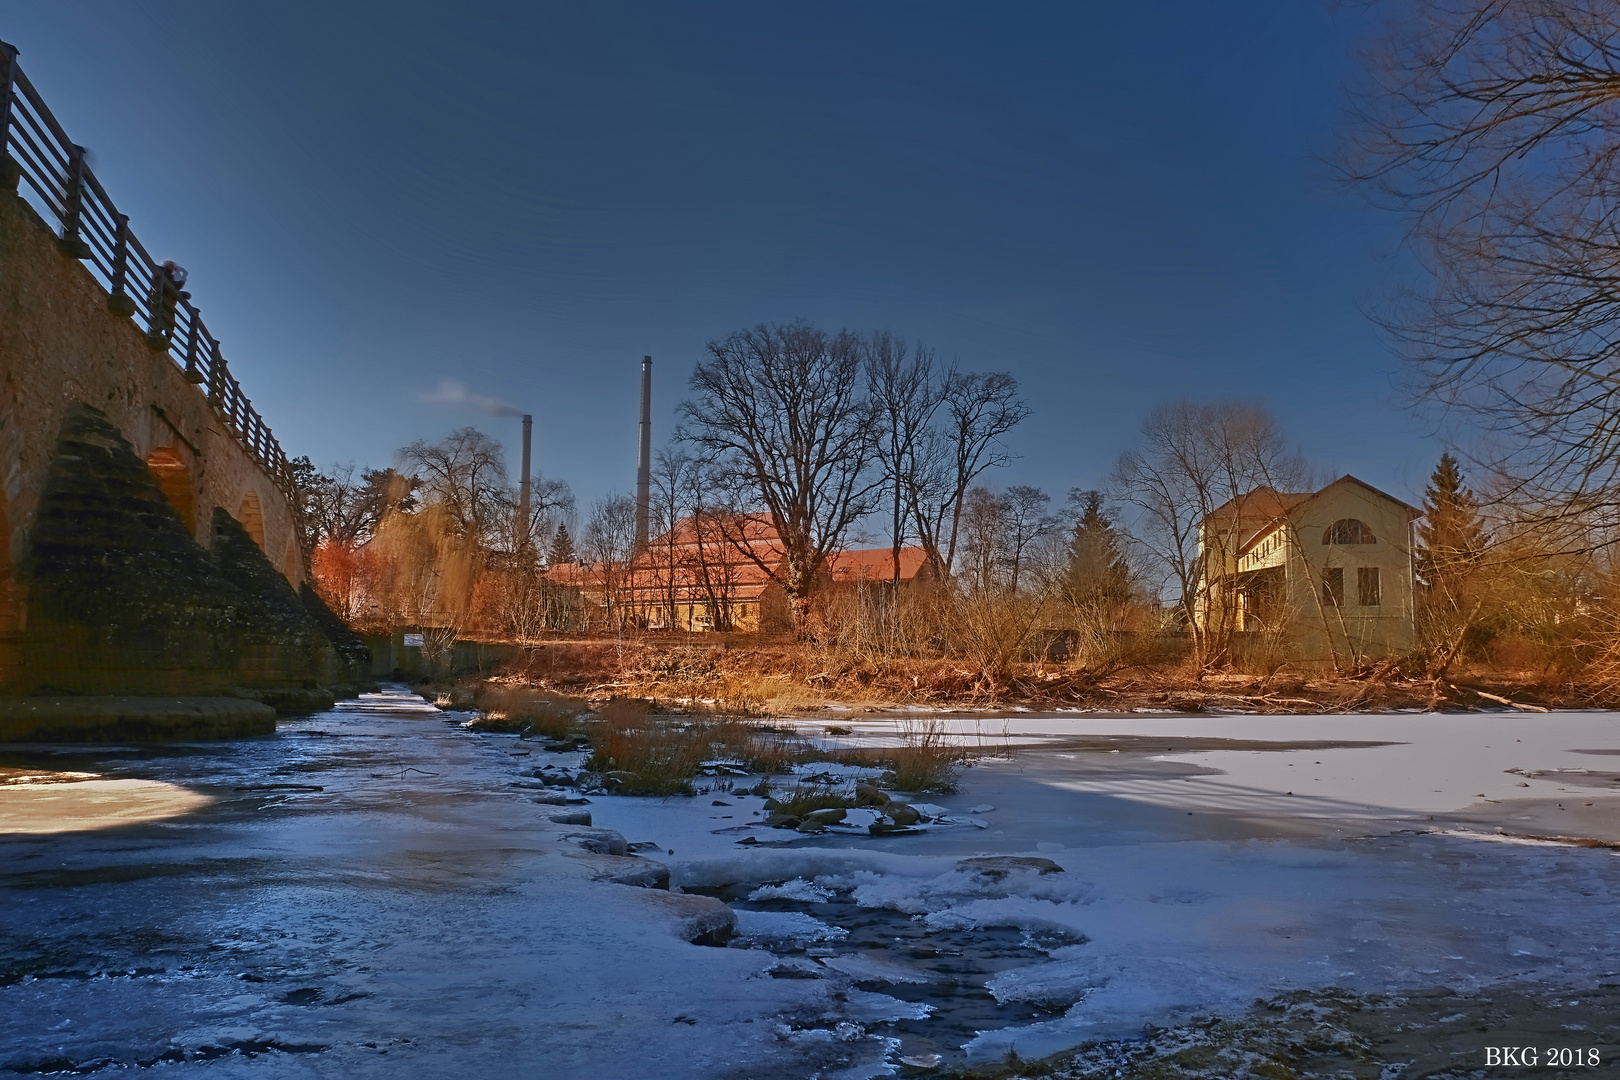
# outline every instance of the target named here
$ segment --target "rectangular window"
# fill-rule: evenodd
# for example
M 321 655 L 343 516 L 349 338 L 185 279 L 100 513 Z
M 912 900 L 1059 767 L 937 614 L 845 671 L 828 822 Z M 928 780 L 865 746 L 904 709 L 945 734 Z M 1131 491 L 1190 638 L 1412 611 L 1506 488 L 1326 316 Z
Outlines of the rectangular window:
M 1360 605 L 1366 607 L 1380 606 L 1380 584 L 1379 567 L 1363 567 L 1358 569 L 1358 588 Z
M 1324 570 L 1322 586 L 1322 602 L 1325 607 L 1338 607 L 1343 605 L 1344 599 L 1344 574 L 1342 568 L 1329 568 Z

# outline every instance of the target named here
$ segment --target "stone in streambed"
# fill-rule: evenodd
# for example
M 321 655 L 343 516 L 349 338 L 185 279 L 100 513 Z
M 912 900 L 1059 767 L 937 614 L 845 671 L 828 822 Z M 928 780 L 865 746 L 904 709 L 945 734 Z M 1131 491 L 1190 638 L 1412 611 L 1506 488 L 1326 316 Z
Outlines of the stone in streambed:
M 907 804 L 891 802 L 886 809 L 887 815 L 895 825 L 905 827 L 917 824 L 921 816 L 918 810 Z
M 855 789 L 855 802 L 857 806 L 866 807 L 876 807 L 888 805 L 892 799 L 884 792 L 871 784 L 858 784 Z
M 664 890 L 669 888 L 670 870 L 664 863 L 636 856 L 617 857 L 608 855 L 579 853 L 568 856 L 581 861 L 591 868 L 593 880 L 609 882 L 637 888 Z
M 925 830 L 918 829 L 886 822 L 875 822 L 868 826 L 869 835 L 875 836 L 894 835 L 902 835 L 920 833 Z
M 584 810 L 563 810 L 547 814 L 547 819 L 556 824 L 586 826 L 592 826 L 592 816 L 590 811 Z

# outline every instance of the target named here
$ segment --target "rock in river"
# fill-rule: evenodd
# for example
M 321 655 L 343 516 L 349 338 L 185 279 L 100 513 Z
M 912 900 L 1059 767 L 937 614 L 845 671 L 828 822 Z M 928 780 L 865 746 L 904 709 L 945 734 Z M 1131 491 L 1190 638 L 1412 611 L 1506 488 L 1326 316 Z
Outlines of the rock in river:
M 556 824 L 588 826 L 592 825 L 592 813 L 587 810 L 561 810 L 546 815 L 549 820 Z

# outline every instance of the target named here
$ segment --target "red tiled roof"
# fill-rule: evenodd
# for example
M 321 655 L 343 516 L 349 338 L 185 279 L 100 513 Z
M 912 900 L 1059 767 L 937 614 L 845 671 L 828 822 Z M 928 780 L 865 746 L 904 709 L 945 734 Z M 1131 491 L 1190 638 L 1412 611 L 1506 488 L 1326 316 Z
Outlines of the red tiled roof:
M 892 581 L 894 574 L 894 553 L 892 548 L 877 548 L 841 552 L 831 557 L 829 568 L 834 582 L 875 581 Z M 900 580 L 907 581 L 914 579 L 926 564 L 926 551 L 920 546 L 902 547 L 899 554 Z
M 705 599 L 711 591 L 724 594 L 733 602 L 755 602 L 771 581 L 770 567 L 776 567 L 783 555 L 777 534 L 769 519 L 759 514 L 682 519 L 673 529 L 652 540 L 618 576 L 632 603 L 655 604 L 667 602 L 672 588 L 680 602 Z M 841 552 L 828 558 L 827 572 L 833 582 L 880 581 L 893 580 L 893 549 L 881 548 Z M 583 588 L 601 588 L 606 583 L 603 568 L 590 562 L 558 564 L 547 572 L 552 581 Z M 904 547 L 900 554 L 901 580 L 913 580 L 927 563 L 921 547 Z

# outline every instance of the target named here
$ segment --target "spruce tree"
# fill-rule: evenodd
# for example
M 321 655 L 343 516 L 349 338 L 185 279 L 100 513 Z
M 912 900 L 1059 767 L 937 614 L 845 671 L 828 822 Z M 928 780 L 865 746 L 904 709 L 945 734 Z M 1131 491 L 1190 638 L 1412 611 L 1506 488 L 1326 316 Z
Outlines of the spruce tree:
M 566 563 L 572 563 L 578 561 L 578 557 L 565 525 L 559 524 L 547 554 L 547 565 L 552 567 Z
M 1070 602 L 1076 606 L 1095 610 L 1128 599 L 1132 590 L 1132 578 L 1126 555 L 1124 540 L 1105 510 L 1102 492 L 1076 490 L 1070 492 L 1070 500 L 1078 512 L 1069 545 L 1068 563 L 1064 577 L 1064 590 Z
M 1456 594 L 1463 576 L 1477 564 L 1488 541 L 1475 496 L 1464 484 L 1457 459 L 1448 452 L 1443 454 L 1425 491 L 1422 519 L 1417 527 L 1416 572 L 1424 588 Z

